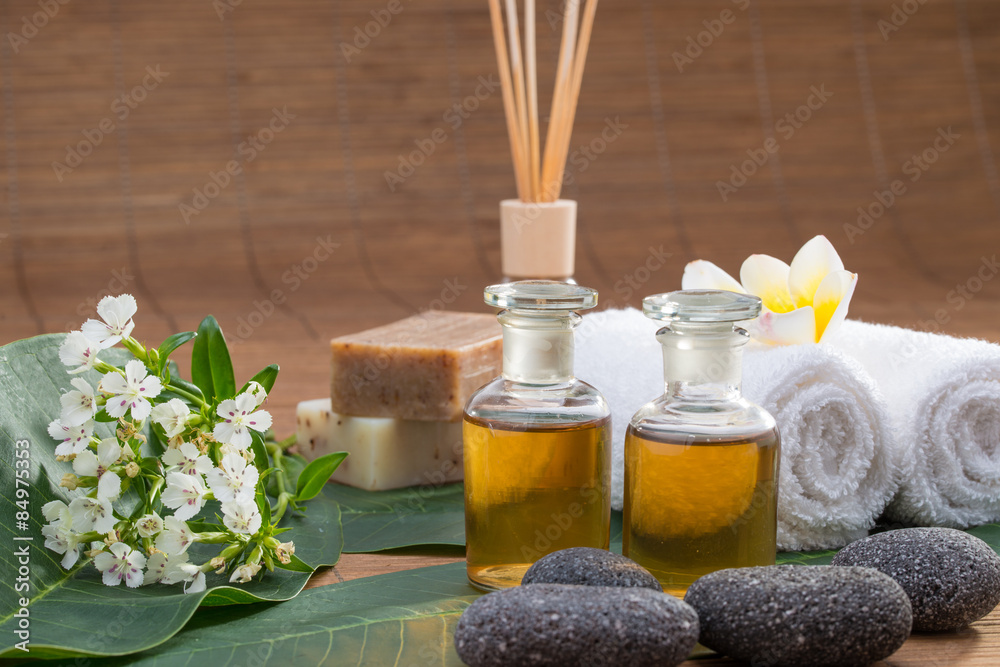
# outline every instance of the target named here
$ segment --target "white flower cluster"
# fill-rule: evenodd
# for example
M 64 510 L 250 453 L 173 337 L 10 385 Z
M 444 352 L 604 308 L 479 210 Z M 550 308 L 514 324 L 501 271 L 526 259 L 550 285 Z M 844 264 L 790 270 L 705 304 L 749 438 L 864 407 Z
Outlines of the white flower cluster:
M 121 342 L 130 344 L 137 304 L 131 294 L 103 298 L 97 308 L 101 320 L 88 320 L 79 331 L 69 333 L 59 351 L 60 360 L 75 374 L 94 369 L 105 371 L 96 390 L 81 377 L 70 381 L 74 389 L 61 396 L 61 415 L 49 425 L 49 433 L 58 443 L 55 455 L 71 461 L 75 475 L 65 475 L 62 486 L 90 489 L 88 493 L 67 503 L 56 499 L 43 507 L 45 547 L 62 555 L 62 567 L 68 569 L 78 562 L 80 546 L 87 545 L 105 584 L 135 587 L 156 582 L 183 583 L 185 593 L 206 590 L 205 572 L 216 568 L 189 562 L 188 547 L 201 537 L 185 523 L 199 514 L 210 497 L 220 501 L 226 532 L 210 534 L 243 543 L 261 529 L 262 517 L 256 502 L 259 473 L 253 462 L 251 429 L 262 433 L 272 425 L 270 413 L 258 409 L 267 397 L 266 388 L 255 382 L 234 398 L 221 401 L 216 410 L 217 418 L 209 438 L 204 419 L 178 398 L 160 402 L 154 401 L 165 389 L 163 382 L 138 359 L 129 360 L 121 370 L 98 361 L 98 353 Z M 123 482 L 142 474 L 128 436 L 138 434 L 147 418 L 162 427 L 170 445 L 161 458 L 159 470 L 148 474 L 166 479 L 159 501 L 174 514 L 162 517 L 153 510 L 132 523 L 112 507 L 122 494 Z M 119 437 L 100 439 L 94 436 L 95 419 L 102 408 L 120 423 Z M 229 581 L 247 582 L 261 569 L 259 562 L 236 566 Z M 213 465 L 205 439 L 217 441 L 219 466 Z

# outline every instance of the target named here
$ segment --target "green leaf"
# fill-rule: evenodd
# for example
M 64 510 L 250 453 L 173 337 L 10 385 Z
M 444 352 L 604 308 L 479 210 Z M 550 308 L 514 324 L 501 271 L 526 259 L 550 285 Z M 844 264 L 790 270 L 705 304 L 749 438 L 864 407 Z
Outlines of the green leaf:
M 463 610 L 482 594 L 468 584 L 464 562 L 364 578 L 305 591 L 295 599 L 279 605 L 200 610 L 181 633 L 156 648 L 133 656 L 101 662 L 106 667 L 140 666 L 177 667 L 195 665 L 257 665 L 261 667 L 310 664 L 391 666 L 430 665 L 462 667 L 452 642 L 455 626 Z
M 416 487 L 387 491 L 366 491 L 333 483 L 326 485 L 322 495 L 337 501 L 341 507 L 345 546 L 344 551 L 348 553 L 367 553 L 418 545 L 444 545 L 465 546 L 463 484 L 450 484 L 437 487 Z
M 190 595 L 183 594 L 178 586 L 152 585 L 134 589 L 103 586 L 100 574 L 84 556 L 70 572 L 60 568 L 60 556 L 44 548 L 42 506 L 53 499 L 68 501 L 84 491 L 69 492 L 57 486 L 63 474 L 72 470 L 71 464 L 55 461 L 55 443 L 47 434 L 47 425 L 60 413 L 60 392 L 71 388 L 70 378 L 58 357 L 58 349 L 65 335 L 45 335 L 0 347 L 0 488 L 10 491 L 0 506 L 0 539 L 8 548 L 8 556 L 0 559 L 0 577 L 10 588 L 15 585 L 19 563 L 9 555 L 15 547 L 28 546 L 28 592 L 31 636 L 28 654 L 15 648 L 19 594 L 0 594 L 0 658 L 46 658 L 120 655 L 143 650 L 165 641 L 182 627 L 200 605 L 238 604 L 263 600 L 286 600 L 298 594 L 308 580 L 308 573 L 278 570 L 250 583 L 231 588 L 223 575 L 208 574 L 209 591 Z M 308 515 L 289 515 L 281 524 L 293 528 L 286 538 L 296 542 L 296 556 L 312 567 L 336 564 L 342 545 L 338 505 L 322 495 L 310 503 Z M 21 528 L 16 512 L 21 511 L 11 500 L 16 485 L 16 461 L 17 441 L 28 441 L 30 454 L 28 473 L 29 513 L 26 530 Z M 217 553 L 219 547 L 197 544 L 190 549 L 192 562 L 203 562 Z M 131 357 L 120 349 L 102 350 L 100 359 L 120 365 Z M 102 438 L 112 436 L 111 424 L 98 424 L 95 433 Z M 121 501 L 115 508 L 128 514 L 135 506 Z M 95 386 L 100 375 L 92 371 L 82 376 Z M 15 541 L 14 537 L 31 537 L 31 540 Z
M 94 422 L 105 423 L 110 423 L 117 422 L 118 419 L 109 415 L 105 408 L 101 408 L 97 413 L 94 418 Z M 55 415 L 54 418 L 59 415 Z
M 217 321 L 213 316 L 208 316 L 200 323 L 192 352 L 192 380 L 203 392 L 208 399 L 224 400 L 235 396 L 235 378 L 232 364 L 225 338 Z
M 241 388 L 237 394 L 243 393 L 249 388 L 250 382 L 256 382 L 262 385 L 266 392 L 270 393 L 278 375 L 280 368 L 277 364 L 271 364 L 260 371 L 255 375 Z
M 299 475 L 296 484 L 296 501 L 308 501 L 318 495 L 332 474 L 348 455 L 348 452 L 334 452 L 317 458 L 310 462 Z
M 174 334 L 170 336 L 162 343 L 158 349 L 159 361 L 161 370 L 166 363 L 169 357 L 175 350 L 185 343 L 197 336 L 197 333 L 188 331 Z
M 285 474 L 287 491 L 296 486 L 298 477 L 308 464 L 308 461 L 298 454 L 283 453 L 281 460 L 282 468 Z M 278 492 L 275 474 L 266 479 L 267 490 L 270 495 L 277 496 Z

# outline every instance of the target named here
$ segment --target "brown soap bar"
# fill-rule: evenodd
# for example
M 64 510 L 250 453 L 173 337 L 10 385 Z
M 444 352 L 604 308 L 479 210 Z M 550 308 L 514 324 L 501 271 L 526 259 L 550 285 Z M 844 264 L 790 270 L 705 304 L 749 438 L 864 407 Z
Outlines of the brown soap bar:
M 465 402 L 474 391 L 500 374 L 502 365 L 502 339 L 501 328 L 494 315 L 429 311 L 394 323 L 332 340 L 332 380 L 331 405 L 334 412 L 347 415 L 369 417 L 389 417 L 406 420 L 455 421 L 461 418 Z

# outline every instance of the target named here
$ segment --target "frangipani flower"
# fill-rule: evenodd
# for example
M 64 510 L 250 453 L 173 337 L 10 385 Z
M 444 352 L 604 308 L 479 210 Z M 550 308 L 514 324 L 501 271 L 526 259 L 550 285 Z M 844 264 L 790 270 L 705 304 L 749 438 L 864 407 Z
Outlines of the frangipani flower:
M 783 345 L 821 342 L 836 330 L 845 319 L 859 276 L 844 269 L 843 263 L 833 246 L 824 236 L 816 236 L 801 247 L 790 265 L 769 255 L 752 255 L 742 264 L 739 282 L 714 264 L 703 260 L 692 262 L 686 266 L 682 282 L 682 289 L 718 289 L 752 294 L 761 298 L 764 306 L 760 317 L 751 325 L 755 340 L 768 344 Z
M 73 468 L 78 476 L 98 477 L 97 492 L 97 499 L 112 502 L 118 499 L 121 491 L 121 480 L 117 473 L 108 471 L 118 461 L 123 450 L 115 438 L 105 438 L 99 443 L 96 456 L 90 449 L 85 450 L 77 455 L 73 462 Z
M 190 415 L 190 409 L 184 402 L 177 398 L 173 398 L 167 402 L 157 405 L 152 409 L 151 414 L 152 420 L 163 428 L 166 434 L 167 438 L 174 438 L 182 433 L 187 427 L 187 420 Z
M 162 390 L 161 380 L 155 376 L 148 375 L 147 370 L 141 361 L 133 359 L 125 365 L 125 378 L 119 373 L 111 371 L 102 378 L 100 385 L 101 391 L 111 394 L 106 405 L 106 411 L 111 417 L 122 418 L 129 409 L 133 419 L 139 421 L 145 420 L 150 414 L 152 407 L 148 399 L 155 398 Z
M 110 586 L 117 586 L 124 579 L 128 587 L 135 588 L 141 585 L 144 579 L 142 571 L 146 565 L 147 559 L 141 552 L 122 542 L 116 542 L 109 547 L 110 551 L 103 551 L 95 557 L 94 562 L 97 569 L 103 573 L 103 584 Z
M 97 311 L 102 320 L 89 319 L 82 326 L 82 334 L 96 344 L 99 348 L 103 349 L 111 347 L 130 335 L 135 325 L 132 318 L 137 311 L 137 304 L 135 298 L 129 294 L 123 294 L 119 296 L 107 296 L 101 299 L 97 307 Z
M 69 371 L 69 374 L 77 374 L 92 369 L 97 361 L 97 354 L 100 348 L 89 339 L 80 331 L 74 331 L 69 333 L 60 346 L 59 353 L 60 360 L 67 366 L 76 367 Z
M 271 426 L 272 420 L 271 415 L 266 411 L 256 409 L 266 396 L 262 388 L 258 391 L 252 388 L 233 399 L 228 399 L 221 402 L 217 409 L 218 416 L 224 420 L 214 426 L 213 435 L 218 441 L 232 445 L 242 450 L 248 447 L 251 443 L 250 429 L 263 433 Z

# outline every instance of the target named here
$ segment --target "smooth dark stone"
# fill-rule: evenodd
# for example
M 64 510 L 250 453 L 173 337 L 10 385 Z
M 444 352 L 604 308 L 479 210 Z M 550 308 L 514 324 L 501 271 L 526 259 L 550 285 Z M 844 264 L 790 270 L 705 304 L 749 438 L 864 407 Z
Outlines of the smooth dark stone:
M 876 534 L 852 543 L 840 551 L 832 561 L 834 565 L 870 567 L 885 573 L 901 585 L 912 603 L 914 631 L 930 632 L 959 630 L 989 613 L 1000 603 L 1000 556 L 983 540 L 962 531 L 945 528 L 909 528 Z
M 684 598 L 698 612 L 700 624 L 700 642 L 707 647 L 736 659 L 772 667 L 845 667 L 869 665 L 894 653 L 909 637 L 912 619 L 910 603 L 903 589 L 889 577 L 870 568 L 782 565 L 721 570 L 695 580 Z
M 554 552 L 541 558 L 528 569 L 522 580 L 522 585 L 544 583 L 572 584 L 590 586 L 629 587 L 640 587 L 662 592 L 662 587 L 654 576 L 637 563 L 626 557 L 600 549 L 585 547 L 574 547 Z
M 477 600 L 465 610 L 457 625 L 454 640 L 458 656 L 470 667 L 525 667 L 587 665 L 592 666 L 669 667 L 683 662 L 698 639 L 698 619 L 693 609 L 670 595 L 643 588 L 602 587 L 556 584 L 533 584 L 489 594 Z

